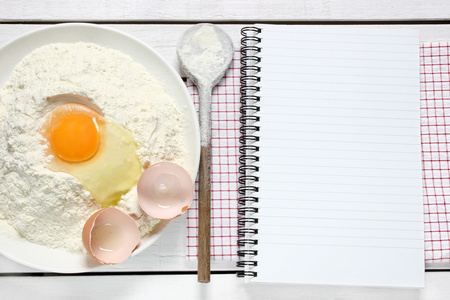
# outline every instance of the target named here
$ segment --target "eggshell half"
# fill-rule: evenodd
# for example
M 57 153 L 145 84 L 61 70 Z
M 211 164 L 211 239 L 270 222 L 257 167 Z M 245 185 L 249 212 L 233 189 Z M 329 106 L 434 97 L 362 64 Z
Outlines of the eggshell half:
M 194 193 L 194 184 L 188 172 L 183 168 L 175 163 L 161 162 L 150 167 L 141 174 L 137 185 L 138 201 L 143 211 L 152 217 L 159 219 L 171 219 L 179 216 L 187 210 L 193 201 Z
M 140 231 L 135 221 L 128 215 L 114 207 L 110 207 L 101 210 L 93 214 L 86 222 L 83 229 L 82 236 L 83 243 L 89 255 L 102 264 L 116 264 L 125 261 L 131 254 L 138 245 L 140 238 Z

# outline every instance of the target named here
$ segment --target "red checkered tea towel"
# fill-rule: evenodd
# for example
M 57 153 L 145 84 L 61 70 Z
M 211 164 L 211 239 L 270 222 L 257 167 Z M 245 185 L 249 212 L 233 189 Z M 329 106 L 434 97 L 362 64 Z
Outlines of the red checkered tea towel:
M 450 184 L 449 155 L 450 129 L 450 80 L 449 76 L 450 56 L 450 44 L 445 42 L 422 43 L 421 50 L 421 126 L 424 188 L 423 187 L 424 199 L 425 243 L 425 262 L 448 262 L 450 258 L 450 236 L 449 232 L 450 210 Z

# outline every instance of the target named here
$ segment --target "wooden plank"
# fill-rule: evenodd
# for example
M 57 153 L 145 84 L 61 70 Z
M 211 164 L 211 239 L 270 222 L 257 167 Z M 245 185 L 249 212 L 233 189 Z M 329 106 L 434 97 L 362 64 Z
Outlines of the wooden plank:
M 206 22 L 219 21 L 223 22 L 240 21 L 262 22 L 266 21 L 299 21 L 382 20 L 449 20 L 450 2 L 445 0 L 426 1 L 420 0 L 368 0 L 364 1 L 344 0 L 293 0 L 283 1 L 274 6 L 273 0 L 262 0 L 258 1 L 248 0 L 206 1 L 168 0 L 147 1 L 143 0 L 126 1 L 116 0 L 93 1 L 89 0 L 68 1 L 48 0 L 1 0 L 0 5 L 0 22 L 49 21 L 55 22 L 68 21 L 116 21 L 127 22 L 131 21 L 146 22 Z
M 426 288 L 422 289 L 387 288 L 367 288 L 361 287 L 282 284 L 244 284 L 242 279 L 236 278 L 233 274 L 211 276 L 211 282 L 207 284 L 196 282 L 196 275 L 152 275 L 130 276 L 121 275 L 111 276 L 65 276 L 25 277 L 21 276 L 13 277 L 0 277 L 0 298 L 12 300 L 17 299 L 120 299 L 242 299 L 337 299 L 346 300 L 369 299 L 406 300 L 417 299 L 450 299 L 450 272 L 431 273 L 426 274 Z

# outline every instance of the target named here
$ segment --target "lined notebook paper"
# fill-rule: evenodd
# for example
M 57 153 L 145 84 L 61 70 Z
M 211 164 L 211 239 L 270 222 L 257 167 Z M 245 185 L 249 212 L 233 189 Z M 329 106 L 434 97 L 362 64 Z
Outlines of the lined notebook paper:
M 261 79 L 253 84 L 261 88 L 255 95 L 260 101 L 254 103 L 260 111 L 245 113 L 261 118 L 254 125 L 260 129 L 251 135 L 259 137 L 259 141 L 251 144 L 258 147 L 258 152 L 246 154 L 258 156 L 259 160 L 251 165 L 259 167 L 258 172 L 251 172 L 259 180 L 249 185 L 259 188 L 257 193 L 246 194 L 259 200 L 254 205 L 259 211 L 245 217 L 258 219 L 258 224 L 244 223 L 248 228 L 258 229 L 257 235 L 246 235 L 247 250 L 256 250 L 258 255 L 245 257 L 249 261 L 256 261 L 258 265 L 246 264 L 247 275 L 253 274 L 252 282 L 265 282 L 422 287 L 424 283 L 424 255 L 419 94 L 419 40 L 417 31 L 354 28 L 331 26 L 278 26 L 260 25 L 261 32 L 255 34 L 260 40 L 255 45 L 261 48 L 261 52 L 252 54 L 262 60 L 256 64 L 261 70 L 253 74 Z M 255 71 L 249 67 L 255 59 L 248 59 L 244 70 Z M 244 56 L 253 56 L 250 52 L 244 52 Z M 247 242 L 255 240 L 257 245 Z

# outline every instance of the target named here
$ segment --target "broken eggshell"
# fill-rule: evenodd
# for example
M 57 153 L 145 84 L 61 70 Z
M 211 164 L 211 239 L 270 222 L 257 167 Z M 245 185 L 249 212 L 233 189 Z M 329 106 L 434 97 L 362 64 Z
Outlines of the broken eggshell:
M 114 207 L 109 207 L 96 212 L 85 223 L 82 234 L 83 243 L 89 255 L 102 264 L 116 264 L 125 261 L 131 254 L 138 245 L 140 238 L 140 232 L 138 227 L 134 220 L 128 215 Z
M 138 201 L 143 211 L 151 217 L 159 219 L 171 219 L 182 215 L 189 207 L 193 201 L 194 193 L 194 185 L 190 175 L 184 168 L 174 163 L 162 162 L 151 166 L 142 173 L 139 179 L 137 186 Z

